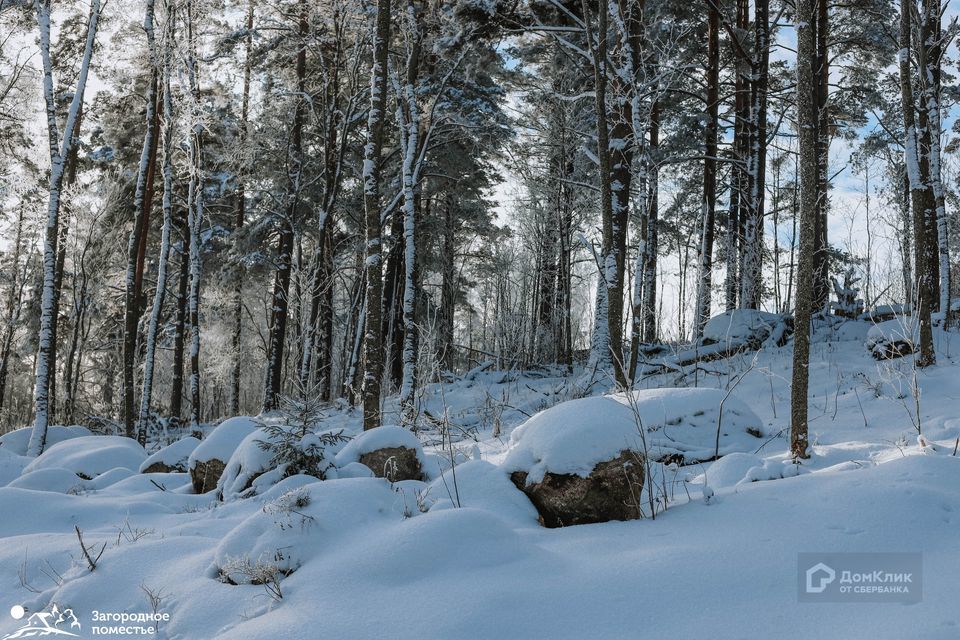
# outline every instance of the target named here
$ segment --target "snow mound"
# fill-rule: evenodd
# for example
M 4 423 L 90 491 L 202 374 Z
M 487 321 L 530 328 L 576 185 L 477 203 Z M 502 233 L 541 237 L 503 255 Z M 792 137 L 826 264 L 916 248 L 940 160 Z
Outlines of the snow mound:
M 507 472 L 528 471 L 527 484 L 541 482 L 546 472 L 587 477 L 598 463 L 614 459 L 624 450 L 647 451 L 652 460 L 687 464 L 712 459 L 715 455 L 718 418 L 720 426 L 720 456 L 739 451 L 754 451 L 763 432 L 761 420 L 744 403 L 718 389 L 664 388 L 573 400 L 559 404 L 537 414 L 515 429 L 511 435 L 511 446 L 502 464 Z M 644 431 L 643 438 L 639 430 L 642 423 Z
M 88 483 L 89 488 L 96 490 L 100 490 L 113 485 L 136 474 L 134 471 L 128 468 L 122 467 L 116 467 L 101 474 Z
M 907 355 L 913 353 L 914 347 L 919 341 L 919 324 L 915 322 L 912 316 L 906 316 L 878 323 L 871 327 L 867 334 L 866 347 L 876 359 L 886 359 Z
M 429 511 L 433 512 L 462 507 L 485 510 L 496 514 L 509 523 L 521 526 L 536 526 L 538 522 L 538 513 L 530 501 L 508 478 L 501 468 L 482 460 L 472 460 L 457 466 L 429 485 L 425 498 L 430 504 Z
M 0 436 L 0 449 L 19 455 L 26 455 L 27 448 L 32 431 L 32 427 L 24 427 Z M 56 425 L 48 427 L 46 442 L 46 448 L 69 439 L 74 438 L 93 435 L 91 431 L 85 427 L 76 425 L 72 426 L 62 426 Z
M 48 448 L 24 469 L 25 473 L 48 468 L 66 468 L 82 478 L 88 480 L 117 467 L 121 467 L 137 471 L 146 457 L 144 450 L 135 440 L 120 436 L 81 436 L 60 442 Z
M 188 469 L 194 469 L 198 462 L 207 462 L 211 460 L 219 460 L 225 463 L 244 439 L 263 425 L 253 418 L 245 416 L 237 416 L 226 420 L 209 433 L 191 453 L 188 459 Z
M 725 312 L 710 319 L 705 326 L 703 333 L 704 342 L 708 344 L 715 343 L 725 344 L 731 346 L 747 345 L 758 347 L 767 340 L 771 340 L 778 345 L 783 345 L 790 332 L 790 327 L 782 315 L 747 309 L 737 309 Z
M 426 463 L 422 446 L 418 438 L 410 431 L 398 426 L 385 426 L 365 431 L 350 441 L 336 456 L 336 466 L 341 467 L 353 462 L 359 462 L 362 455 L 386 448 L 405 448 L 414 450 L 422 468 Z
M 149 473 L 161 469 L 182 472 L 186 471 L 189 457 L 201 442 L 193 436 L 187 436 L 153 453 L 144 461 L 139 470 L 140 473 Z
M 351 539 L 375 526 L 402 521 L 404 505 L 385 479 L 358 478 L 323 482 L 319 481 L 291 489 L 267 502 L 260 509 L 227 534 L 215 550 L 212 571 L 224 581 L 242 584 L 257 580 L 257 572 L 271 572 L 280 577 L 290 574 L 312 558 L 335 547 L 342 541 Z
M 32 458 L 16 454 L 4 448 L 0 448 L 0 487 L 4 486 L 17 478 L 22 474 L 23 470 L 32 460 Z
M 21 476 L 9 483 L 7 487 L 57 493 L 73 493 L 86 488 L 86 484 L 71 470 L 53 466 L 26 472 Z

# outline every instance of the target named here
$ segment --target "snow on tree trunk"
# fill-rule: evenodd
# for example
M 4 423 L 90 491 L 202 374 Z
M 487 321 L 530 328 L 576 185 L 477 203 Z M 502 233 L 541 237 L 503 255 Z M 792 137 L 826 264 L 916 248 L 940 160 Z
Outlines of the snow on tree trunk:
M 196 51 L 195 26 L 193 20 L 192 2 L 188 2 L 187 9 L 188 52 L 187 66 L 191 101 L 192 129 L 189 146 L 189 161 L 191 173 L 188 187 L 187 214 L 187 224 L 190 238 L 189 259 L 188 317 L 190 333 L 190 371 L 189 384 L 191 403 L 191 418 L 193 426 L 201 422 L 200 387 L 200 340 L 199 311 L 202 268 L 201 251 L 201 230 L 204 212 L 202 142 L 203 123 L 200 100 L 198 61 Z
M 366 251 L 364 270 L 366 279 L 364 349 L 365 355 L 362 388 L 364 429 L 370 429 L 380 426 L 380 398 L 383 357 L 381 335 L 382 259 L 380 207 L 381 156 L 383 141 L 388 69 L 388 52 L 390 33 L 390 0 L 378 0 L 377 5 L 375 32 L 373 42 L 373 62 L 371 71 L 370 109 L 368 115 L 367 139 L 364 150 L 363 172 Z
M 65 175 L 65 163 L 75 141 L 72 134 L 83 98 L 100 16 L 100 0 L 91 0 L 84 51 L 80 61 L 77 85 L 69 108 L 64 130 L 68 132 L 61 142 L 57 125 L 50 38 L 51 28 L 49 3 L 33 0 L 40 33 L 40 49 L 43 71 L 43 90 L 46 107 L 48 140 L 51 166 L 49 181 L 49 192 L 43 252 L 43 283 L 35 384 L 35 420 L 27 451 L 27 455 L 40 456 L 45 446 L 49 414 L 49 381 L 54 372 L 50 371 L 50 356 L 52 345 L 52 325 L 54 310 L 54 293 L 61 189 Z
M 407 5 L 405 20 L 409 45 L 406 81 L 402 88 L 398 86 L 398 100 L 397 117 L 401 130 L 400 138 L 403 157 L 401 171 L 403 203 L 404 267 L 403 319 L 402 376 L 399 398 L 401 422 L 405 427 L 414 425 L 416 417 L 415 396 L 417 356 L 416 298 L 418 290 L 416 279 L 417 265 L 416 238 L 416 197 L 415 190 L 418 180 L 417 156 L 420 149 L 419 135 L 420 117 L 416 93 L 421 42 L 414 2 L 409 0 Z
M 163 216 L 160 247 L 158 260 L 156 288 L 148 326 L 145 348 L 143 380 L 140 406 L 137 423 L 137 440 L 142 446 L 146 443 L 154 376 L 156 344 L 162 310 L 166 293 L 172 221 L 173 179 L 173 125 L 174 119 L 171 89 L 171 63 L 175 21 L 175 17 L 172 12 L 165 16 L 167 20 L 164 47 L 163 74 L 163 192 L 162 202 Z
M 910 187 L 913 215 L 913 234 L 916 260 L 914 270 L 916 280 L 913 284 L 915 304 L 915 315 L 919 323 L 920 353 L 916 360 L 917 366 L 924 367 L 935 363 L 931 321 L 930 268 L 928 241 L 926 230 L 927 209 L 926 186 L 922 170 L 915 116 L 916 107 L 913 90 L 910 57 L 912 29 L 911 13 L 913 6 L 912 0 L 901 0 L 899 68 L 905 137 L 904 141 L 905 163 Z
M 145 128 L 143 142 L 137 174 L 133 205 L 134 212 L 133 227 L 128 240 L 125 288 L 125 299 L 123 345 L 123 362 L 124 402 L 123 409 L 125 430 L 128 437 L 135 437 L 135 367 L 137 352 L 138 325 L 140 317 L 142 277 L 144 254 L 140 249 L 148 232 L 147 221 L 152 203 L 151 175 L 156 158 L 158 115 L 158 63 L 154 24 L 155 16 L 155 0 L 147 0 L 143 25 L 148 44 L 150 80 L 148 86 L 145 108 Z

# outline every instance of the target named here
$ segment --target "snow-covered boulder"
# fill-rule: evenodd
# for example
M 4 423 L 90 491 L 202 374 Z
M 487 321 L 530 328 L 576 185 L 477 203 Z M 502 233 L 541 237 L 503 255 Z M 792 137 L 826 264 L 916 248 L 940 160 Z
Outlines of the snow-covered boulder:
M 188 459 L 188 469 L 196 493 L 205 493 L 215 488 L 231 456 L 243 440 L 263 425 L 253 418 L 244 416 L 237 416 L 224 421 L 208 434 L 192 452 Z
M 704 388 L 659 388 L 612 395 L 586 398 L 561 403 L 537 414 L 515 429 L 511 435 L 511 447 L 504 462 L 513 471 L 531 471 L 534 479 L 547 471 L 585 475 L 599 462 L 612 459 L 623 450 L 637 450 L 645 453 L 652 461 L 693 464 L 738 451 L 753 452 L 764 433 L 762 422 L 745 403 L 721 390 Z M 719 452 L 716 451 L 718 424 L 720 428 Z M 640 424 L 646 436 L 641 439 Z
M 792 321 L 781 315 L 748 309 L 735 309 L 715 316 L 706 323 L 703 333 L 703 344 L 721 344 L 732 348 L 741 347 L 758 348 L 768 340 L 781 347 L 792 332 Z
M 236 584 L 277 581 L 290 574 L 312 558 L 334 547 L 338 542 L 353 539 L 360 532 L 367 533 L 372 526 L 403 521 L 403 503 L 385 480 L 373 478 L 342 479 L 335 482 L 315 482 L 304 485 L 301 476 L 292 476 L 276 486 L 265 496 L 269 501 L 224 537 L 215 551 L 211 573 L 225 582 Z
M 44 491 L 58 493 L 76 493 L 87 488 L 87 484 L 72 471 L 68 469 L 55 467 L 47 467 L 25 473 L 11 482 L 7 486 L 11 488 L 27 489 L 37 491 Z
M 32 432 L 32 427 L 24 427 L 0 436 L 0 449 L 19 455 L 26 455 L 30 437 Z M 87 436 L 93 436 L 92 432 L 85 427 L 76 425 L 72 426 L 63 426 L 56 425 L 47 427 L 46 448 L 72 438 Z
M 136 472 L 146 457 L 145 449 L 133 439 L 120 436 L 82 436 L 62 441 L 48 448 L 24 469 L 24 473 L 47 468 L 67 468 L 82 479 L 89 480 L 119 466 Z
M 919 341 L 919 326 L 912 316 L 906 316 L 878 323 L 871 327 L 867 335 L 866 346 L 873 357 L 877 360 L 898 358 L 914 353 L 916 345 Z
M 392 481 L 409 480 L 422 480 L 423 470 L 426 462 L 421 444 L 416 436 L 408 430 L 398 426 L 382 426 L 362 433 L 345 446 L 336 457 L 336 465 L 341 468 L 353 462 L 358 462 L 370 468 L 376 476 L 386 478 Z
M 187 436 L 155 452 L 146 459 L 139 469 L 139 473 L 178 473 L 187 471 L 189 457 L 200 443 L 198 439 L 192 436 Z

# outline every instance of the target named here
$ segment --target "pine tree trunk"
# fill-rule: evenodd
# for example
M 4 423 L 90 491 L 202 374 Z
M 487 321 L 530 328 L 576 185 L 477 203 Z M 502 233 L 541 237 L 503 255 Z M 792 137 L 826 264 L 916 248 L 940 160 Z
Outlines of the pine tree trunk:
M 649 134 L 649 155 L 652 160 L 648 165 L 647 204 L 647 222 L 643 271 L 643 342 L 651 343 L 657 341 L 656 277 L 659 248 L 658 220 L 659 170 L 658 162 L 660 105 L 658 99 L 652 104 Z
M 301 0 L 298 27 L 299 44 L 295 62 L 297 85 L 297 92 L 288 150 L 288 174 L 290 178 L 287 196 L 287 208 L 280 222 L 277 250 L 277 267 L 271 305 L 269 346 L 267 356 L 267 371 L 263 404 L 263 411 L 270 411 L 277 408 L 282 386 L 282 375 L 286 326 L 288 321 L 289 295 L 294 244 L 293 221 L 299 219 L 300 202 L 303 176 L 303 128 L 306 110 L 306 39 L 309 27 L 306 0 Z
M 166 35 L 163 64 L 163 111 L 164 115 L 163 130 L 163 188 L 162 205 L 163 215 L 158 263 L 156 288 L 150 316 L 145 345 L 144 366 L 141 400 L 137 424 L 137 440 L 144 447 L 147 441 L 154 378 L 155 358 L 161 316 L 166 294 L 171 229 L 173 222 L 172 206 L 173 194 L 173 124 L 174 120 L 171 82 L 172 46 L 174 35 L 174 15 L 167 14 Z
M 188 189 L 187 211 L 190 240 L 189 259 L 189 268 L 188 319 L 190 331 L 190 373 L 189 384 L 191 403 L 191 420 L 195 427 L 201 423 L 200 375 L 199 357 L 200 353 L 200 339 L 199 310 L 202 269 L 201 254 L 201 228 L 203 221 L 204 208 L 203 199 L 204 187 L 202 148 L 202 118 L 200 110 L 199 71 L 196 52 L 195 27 L 193 20 L 193 1 L 187 0 L 188 74 L 192 106 L 192 131 L 189 154 L 191 173 Z
M 697 291 L 695 303 L 694 340 L 702 338 L 704 326 L 709 319 L 711 312 L 713 253 L 715 226 L 714 220 L 716 207 L 716 178 L 719 93 L 719 37 L 720 19 L 718 9 L 712 6 L 708 11 L 707 24 L 707 35 L 708 45 L 706 79 L 707 90 L 706 101 L 706 114 L 707 120 L 704 131 L 703 189 L 701 218 L 702 222 L 699 252 L 699 267 Z
M 191 236 L 185 211 L 181 223 L 181 243 L 180 262 L 178 274 L 177 303 L 174 325 L 174 341 L 171 391 L 169 412 L 171 417 L 178 420 L 182 418 L 183 386 L 185 366 L 185 355 L 187 312 L 191 248 Z
M 817 99 L 817 120 L 816 124 L 817 140 L 818 193 L 816 227 L 814 251 L 815 259 L 813 303 L 815 310 L 826 310 L 829 304 L 830 284 L 830 258 L 828 228 L 829 203 L 828 198 L 828 160 L 830 143 L 829 90 L 829 76 L 830 68 L 828 44 L 829 30 L 828 0 L 816 0 L 816 19 L 815 23 L 816 41 L 816 57 L 815 64 Z
M 147 92 L 145 117 L 146 125 L 143 144 L 137 174 L 133 206 L 134 211 L 133 228 L 128 239 L 123 341 L 124 411 L 124 422 L 125 432 L 128 437 L 135 437 L 136 410 L 135 405 L 135 375 L 139 322 L 141 309 L 142 279 L 145 257 L 144 247 L 149 224 L 148 220 L 152 202 L 152 180 L 158 143 L 159 116 L 158 101 L 158 62 L 154 27 L 155 11 L 155 0 L 147 0 L 143 28 L 147 35 L 150 79 Z
M 796 28 L 797 32 L 797 109 L 799 140 L 800 199 L 799 224 L 800 241 L 795 312 L 795 326 L 791 389 L 791 423 L 790 446 L 793 458 L 808 458 L 808 403 L 810 328 L 813 306 L 815 223 L 818 211 L 819 188 L 817 146 L 817 124 L 818 113 L 815 63 L 817 42 L 815 22 L 817 0 L 797 0 Z
M 371 87 L 367 137 L 363 167 L 366 256 L 364 267 L 366 279 L 364 351 L 365 356 L 362 389 L 364 430 L 381 426 L 380 397 L 383 358 L 381 337 L 382 261 L 380 211 L 381 156 L 383 143 L 388 71 L 387 60 L 390 35 L 390 0 L 377 0 L 376 30 L 373 45 L 373 63 L 371 71 Z
M 240 142 L 241 166 L 237 173 L 237 189 L 235 195 L 234 228 L 237 232 L 245 223 L 245 189 L 248 169 L 246 159 L 246 143 L 249 133 L 249 104 L 252 64 L 251 60 L 254 17 L 254 0 L 248 0 L 246 22 L 245 49 L 240 121 Z M 238 276 L 234 287 L 233 318 L 234 325 L 231 340 L 233 359 L 230 378 L 230 415 L 239 415 L 240 409 L 242 348 L 243 284 L 242 276 Z
M 915 299 L 914 317 L 919 324 L 920 353 L 916 358 L 916 366 L 923 367 L 935 364 L 936 359 L 932 340 L 931 307 L 933 300 L 933 291 L 929 257 L 928 236 L 926 225 L 932 203 L 924 176 L 915 117 L 916 107 L 912 82 L 911 64 L 912 14 L 915 9 L 914 0 L 901 0 L 899 68 L 905 137 L 904 143 L 906 168 L 909 182 L 913 217 L 913 238 L 916 258 L 914 268 L 916 280 L 913 284 Z

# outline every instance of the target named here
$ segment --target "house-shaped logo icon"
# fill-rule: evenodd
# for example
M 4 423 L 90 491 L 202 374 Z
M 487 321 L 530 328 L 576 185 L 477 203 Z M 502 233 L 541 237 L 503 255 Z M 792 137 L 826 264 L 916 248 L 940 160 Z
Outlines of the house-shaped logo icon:
M 821 562 L 806 570 L 806 592 L 814 594 L 824 592 L 829 584 L 835 581 L 836 575 L 835 570 Z

